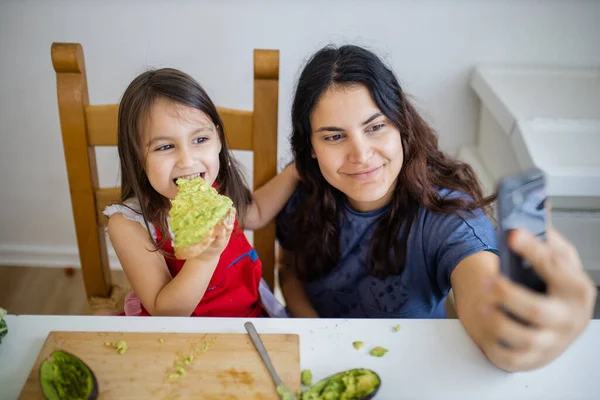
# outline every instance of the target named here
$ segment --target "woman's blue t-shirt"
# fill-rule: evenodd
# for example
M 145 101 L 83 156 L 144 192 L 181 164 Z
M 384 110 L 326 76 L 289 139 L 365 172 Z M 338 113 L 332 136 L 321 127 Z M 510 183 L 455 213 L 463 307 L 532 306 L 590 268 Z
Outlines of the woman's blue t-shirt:
M 305 288 L 310 301 L 321 318 L 446 318 L 444 300 L 451 288 L 450 275 L 459 262 L 468 256 L 481 251 L 491 251 L 497 253 L 497 239 L 495 230 L 490 220 L 481 210 L 473 211 L 468 217 L 431 212 L 421 205 L 412 225 L 407 242 L 407 254 L 405 270 L 401 275 L 391 275 L 382 280 L 368 274 L 366 260 L 373 232 L 388 206 L 365 213 L 357 212 L 346 205 L 340 228 L 340 255 L 338 263 L 327 276 L 319 280 L 305 283 Z M 299 187 L 277 218 L 277 239 L 284 249 L 291 250 L 290 222 L 294 212 L 307 194 Z M 465 196 L 458 192 L 441 189 L 440 196 L 447 197 Z

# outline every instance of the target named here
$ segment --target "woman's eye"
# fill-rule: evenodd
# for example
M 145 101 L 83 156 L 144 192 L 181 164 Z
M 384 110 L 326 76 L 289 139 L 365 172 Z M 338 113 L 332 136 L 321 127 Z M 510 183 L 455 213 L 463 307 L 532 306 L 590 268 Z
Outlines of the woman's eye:
M 163 151 L 168 150 L 173 148 L 175 147 L 171 144 L 166 144 L 168 145 L 164 145 L 157 148 L 156 151 Z
M 196 144 L 205 142 L 205 141 L 209 139 L 206 137 L 198 137 L 193 140 L 193 144 Z
M 369 128 L 368 127 L 368 131 L 372 132 L 376 132 L 382 129 L 382 128 L 386 125 L 382 123 L 373 126 Z
M 336 141 L 341 139 L 342 137 L 342 135 L 340 134 L 337 134 L 333 135 L 325 137 L 325 140 L 328 141 Z

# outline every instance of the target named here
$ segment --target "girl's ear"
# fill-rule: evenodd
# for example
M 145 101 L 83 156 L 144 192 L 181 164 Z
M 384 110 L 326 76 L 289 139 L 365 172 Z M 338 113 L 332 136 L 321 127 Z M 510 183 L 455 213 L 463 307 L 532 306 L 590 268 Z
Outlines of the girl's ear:
M 311 157 L 314 159 L 316 159 L 316 155 L 314 151 L 315 150 L 311 148 Z

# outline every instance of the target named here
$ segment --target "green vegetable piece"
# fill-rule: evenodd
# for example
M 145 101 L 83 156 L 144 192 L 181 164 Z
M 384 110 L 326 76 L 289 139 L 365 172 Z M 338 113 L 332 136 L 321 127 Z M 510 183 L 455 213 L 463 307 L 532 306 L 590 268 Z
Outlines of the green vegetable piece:
M 376 357 L 383 357 L 388 351 L 388 350 L 382 347 L 379 346 L 374 348 L 370 351 L 370 355 Z
M 89 367 L 81 360 L 77 357 L 67 352 L 58 350 L 51 353 L 50 357 L 42 362 L 40 369 L 40 380 L 43 394 L 47 400 L 96 400 L 99 392 L 98 384 L 95 376 Z
M 178 369 L 176 370 L 178 374 L 183 375 L 185 375 L 186 371 L 181 367 L 178 367 L 180 368 L 176 368 Z
M 0 344 L 2 343 L 2 339 L 7 335 L 8 331 L 7 323 L 4 319 L 4 317 L 7 313 L 6 309 L 0 308 Z
M 159 338 L 159 341 L 162 345 L 164 342 L 163 338 Z
M 399 324 L 396 325 L 392 328 L 394 332 L 396 332 L 400 331 L 401 328 Z
M 302 385 L 307 386 L 311 386 L 312 384 L 312 373 L 310 369 L 306 369 L 301 371 L 301 381 Z
M 357 341 L 353 342 L 353 345 L 356 350 L 360 350 L 364 345 L 364 342 L 362 341 Z

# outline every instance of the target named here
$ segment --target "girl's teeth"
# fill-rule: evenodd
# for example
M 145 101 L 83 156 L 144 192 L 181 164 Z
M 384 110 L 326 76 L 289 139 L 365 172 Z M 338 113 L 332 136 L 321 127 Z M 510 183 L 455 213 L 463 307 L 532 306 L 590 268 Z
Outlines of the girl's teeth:
M 204 175 L 204 173 L 198 173 L 194 174 L 180 177 L 181 178 L 188 179 L 193 179 L 199 177 L 203 177 Z M 178 178 L 174 179 L 176 180 L 180 178 Z

